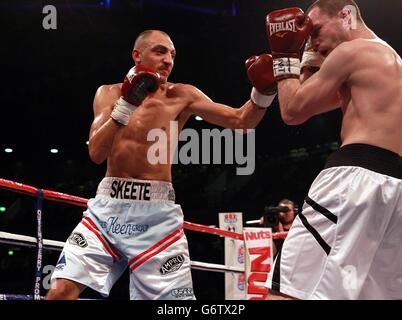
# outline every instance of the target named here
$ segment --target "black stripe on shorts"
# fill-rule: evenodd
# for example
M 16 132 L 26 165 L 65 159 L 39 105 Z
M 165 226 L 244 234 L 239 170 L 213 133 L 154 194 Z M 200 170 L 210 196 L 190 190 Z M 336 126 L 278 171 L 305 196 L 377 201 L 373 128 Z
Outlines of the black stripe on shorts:
M 327 209 L 323 207 L 309 197 L 308 196 L 305 198 L 305 202 L 311 206 L 315 211 L 317 211 L 322 214 L 334 223 L 336 224 L 337 222 L 337 216 L 335 215 Z
M 324 240 L 316 229 L 310 224 L 305 216 L 301 213 L 299 213 L 299 216 L 301 221 L 306 228 L 313 236 L 326 253 L 328 256 L 331 250 L 331 246 Z M 309 197 L 307 196 L 305 200 L 305 202 L 309 205 L 316 211 L 320 213 L 330 220 L 331 221 L 336 224 L 337 222 L 337 216 L 332 213 L 332 212 L 320 205 Z
M 326 253 L 328 255 L 329 255 L 331 248 L 326 242 L 320 235 L 316 229 L 310 224 L 308 222 L 305 216 L 301 213 L 298 214 L 301 221 L 306 228 L 313 236 L 317 241 Z
M 272 283 L 271 288 L 272 290 L 280 292 L 280 272 L 281 254 L 282 251 L 283 245 L 277 254 L 276 261 L 272 276 Z

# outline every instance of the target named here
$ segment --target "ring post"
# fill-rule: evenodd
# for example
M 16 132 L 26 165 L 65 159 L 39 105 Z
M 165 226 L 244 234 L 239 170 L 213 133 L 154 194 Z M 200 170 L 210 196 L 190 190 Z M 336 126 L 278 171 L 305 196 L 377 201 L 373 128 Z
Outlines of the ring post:
M 37 222 L 37 260 L 35 274 L 35 279 L 34 292 L 33 294 L 34 300 L 41 300 L 41 291 L 42 269 L 42 252 L 43 248 L 42 225 L 42 212 L 44 195 L 42 189 L 37 189 L 37 200 L 36 204 Z

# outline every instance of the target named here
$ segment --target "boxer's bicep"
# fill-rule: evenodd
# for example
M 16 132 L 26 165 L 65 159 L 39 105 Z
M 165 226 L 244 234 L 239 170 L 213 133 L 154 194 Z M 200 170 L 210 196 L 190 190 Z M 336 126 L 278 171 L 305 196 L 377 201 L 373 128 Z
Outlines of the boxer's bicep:
M 285 121 L 289 124 L 299 124 L 305 121 L 315 115 L 330 111 L 340 107 L 339 102 L 338 92 L 342 85 L 348 78 L 350 74 L 350 62 L 342 47 L 340 50 L 336 50 L 326 58 L 319 71 L 312 75 L 301 84 L 295 91 L 294 95 L 284 108 L 288 117 Z
M 329 111 L 337 107 L 333 102 L 338 100 L 338 92 L 343 82 L 340 77 L 338 77 L 334 74 L 329 76 L 322 69 L 303 83 L 296 95 L 296 99 L 300 102 L 300 109 L 306 109 L 313 115 Z
M 109 119 L 113 108 L 114 104 L 118 98 L 120 93 L 120 89 L 116 86 L 102 86 L 98 88 L 98 89 L 95 95 L 93 103 L 93 107 L 94 119 L 91 126 L 90 135 L 91 136 Z
M 351 62 L 351 58 L 349 57 L 350 51 L 341 45 L 331 53 L 323 63 L 319 71 L 304 82 L 301 88 L 300 94 L 305 96 L 306 100 L 306 104 L 310 106 L 311 110 L 316 114 L 329 111 L 339 107 L 339 98 L 338 94 L 339 90 L 348 78 L 351 72 L 350 68 Z
M 207 122 L 227 128 L 236 128 L 241 114 L 239 109 L 232 108 L 226 105 L 209 101 L 204 100 L 194 104 L 191 109 L 193 113 L 203 118 Z
M 119 130 L 119 127 L 113 119 L 111 119 L 110 115 L 114 105 L 120 94 L 120 87 L 116 85 L 112 85 L 110 86 L 106 85 L 99 88 L 95 96 L 93 105 L 94 115 L 94 119 L 90 128 L 88 149 L 90 157 L 95 163 L 99 164 L 105 161 L 109 154 L 113 143 L 115 133 Z
M 231 128 L 235 128 L 241 114 L 240 109 L 234 108 L 223 104 L 217 103 L 213 101 L 207 96 L 197 89 L 194 90 L 191 101 L 188 106 L 188 110 L 192 113 L 201 117 L 206 121 L 210 123 L 224 127 Z

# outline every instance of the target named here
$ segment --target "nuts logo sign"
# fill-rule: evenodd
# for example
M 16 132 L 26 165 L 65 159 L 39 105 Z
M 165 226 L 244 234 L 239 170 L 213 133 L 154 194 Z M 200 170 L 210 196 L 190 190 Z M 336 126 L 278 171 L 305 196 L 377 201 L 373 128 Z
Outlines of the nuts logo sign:
M 273 263 L 272 254 L 272 238 L 271 229 L 263 228 L 244 228 L 243 230 L 245 242 L 245 250 L 246 262 L 245 269 L 247 288 L 246 290 L 247 300 L 262 300 L 266 298 L 268 294 L 268 289 L 264 286 Z

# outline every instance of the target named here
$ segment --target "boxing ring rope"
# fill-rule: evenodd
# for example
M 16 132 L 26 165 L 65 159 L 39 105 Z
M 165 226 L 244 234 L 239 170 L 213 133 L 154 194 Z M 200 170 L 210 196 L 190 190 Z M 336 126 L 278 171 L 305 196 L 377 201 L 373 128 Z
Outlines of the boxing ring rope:
M 0 241 L 1 243 L 10 244 L 17 244 L 21 246 L 34 247 L 36 247 L 37 242 L 37 238 L 29 236 L 22 235 L 4 232 L 0 231 Z M 60 241 L 51 240 L 45 239 L 43 239 L 43 247 L 49 250 L 54 250 L 61 251 L 60 249 L 64 246 L 64 242 Z
M 32 186 L 0 178 L 0 188 L 13 192 L 36 197 L 37 201 L 36 207 L 37 213 L 37 238 L 24 235 L 13 234 L 0 231 L 0 243 L 16 244 L 24 246 L 37 247 L 37 265 L 35 275 L 35 284 L 34 295 L 6 294 L 0 294 L 0 300 L 10 299 L 11 300 L 40 300 L 45 298 L 40 295 L 40 282 L 42 278 L 42 252 L 43 248 L 50 250 L 57 250 L 61 251 L 64 245 L 64 242 L 46 239 L 42 239 L 42 227 L 41 223 L 42 217 L 42 205 L 44 199 L 52 201 L 65 203 L 81 207 L 86 208 L 88 199 L 83 198 L 49 190 L 39 189 Z M 217 228 L 184 221 L 183 228 L 194 231 L 207 233 L 240 240 L 244 240 L 243 234 L 224 230 Z M 244 268 L 196 261 L 191 261 L 191 268 L 200 270 L 218 272 L 244 273 Z M 280 232 L 272 235 L 273 239 L 285 238 L 288 232 Z
M 37 238 L 29 236 L 22 235 L 9 233 L 0 231 L 0 243 L 17 244 L 22 246 L 33 247 L 37 247 Z M 221 272 L 226 272 L 243 273 L 244 269 L 243 268 L 228 266 L 217 264 L 200 262 L 196 261 L 191 261 L 191 267 L 194 269 Z M 61 241 L 50 240 L 48 239 L 43 239 L 43 247 L 49 250 L 54 250 L 61 251 L 65 243 Z

